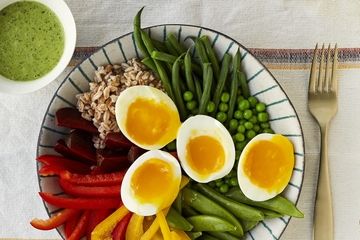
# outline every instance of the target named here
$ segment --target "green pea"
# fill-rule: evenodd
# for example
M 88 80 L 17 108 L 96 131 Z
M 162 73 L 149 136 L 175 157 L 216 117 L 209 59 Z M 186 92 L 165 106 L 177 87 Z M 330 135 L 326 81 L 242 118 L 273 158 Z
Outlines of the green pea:
M 244 101 L 244 97 L 242 96 L 238 96 L 237 99 L 237 103 L 239 104 L 243 99 Z
M 223 102 L 225 103 L 229 102 L 230 98 L 230 94 L 227 92 L 223 92 L 220 99 L 222 103 Z
M 218 112 L 216 116 L 216 119 L 221 122 L 222 122 L 222 123 L 226 121 L 227 117 L 227 114 L 223 112 Z
M 184 91 L 183 98 L 186 102 L 187 102 L 191 101 L 193 98 L 193 93 L 190 91 L 186 91 L 185 93 Z
M 235 119 L 231 119 L 229 123 L 230 132 L 231 131 L 236 130 L 238 126 L 238 121 Z
M 264 112 L 260 112 L 260 114 L 259 112 L 257 117 L 259 121 L 260 122 L 267 122 L 269 119 L 268 113 Z
M 248 120 L 254 124 L 256 124 L 258 121 L 257 117 L 255 116 L 257 115 L 254 115 Z
M 234 118 L 237 119 L 242 119 L 243 117 L 243 112 L 239 110 L 236 110 L 234 113 Z
M 244 118 L 249 120 L 252 116 L 252 114 L 253 114 L 251 110 L 247 109 L 246 111 L 245 109 L 243 116 L 244 114 Z
M 229 108 L 229 105 L 226 103 L 220 103 L 219 106 L 219 111 L 223 112 L 227 112 Z
M 235 136 L 235 139 L 237 142 L 241 142 L 245 140 L 245 136 L 241 133 L 237 133 Z
M 253 123 L 252 123 L 248 121 L 244 123 L 244 127 L 249 130 L 253 128 Z
M 211 101 L 209 101 L 206 109 L 208 113 L 211 113 L 215 111 L 215 103 Z
M 255 137 L 256 136 L 256 132 L 253 130 L 248 130 L 246 133 L 246 137 L 249 139 L 251 139 Z
M 260 124 L 261 128 L 265 129 L 270 128 L 270 124 L 267 122 L 262 123 Z
M 240 101 L 238 105 L 238 109 L 243 111 L 247 109 L 249 109 L 250 105 L 249 101 L 245 99 L 244 99 Z
M 233 186 L 238 186 L 238 181 L 236 177 L 232 177 L 230 180 L 230 185 Z
M 264 103 L 260 102 L 256 104 L 256 110 L 257 112 L 261 112 L 265 111 L 266 107 L 266 105 Z
M 219 186 L 223 185 L 223 181 L 219 182 L 215 182 L 215 184 L 217 187 L 221 187 Z
M 273 134 L 274 132 L 272 129 L 268 128 L 269 129 L 265 129 L 264 128 L 263 133 L 269 133 Z
M 256 133 L 259 133 L 261 129 L 259 125 L 258 124 L 254 124 L 253 129 Z
M 239 125 L 237 129 L 238 132 L 241 133 L 245 133 L 246 129 L 244 125 Z
M 250 96 L 248 99 L 249 102 L 251 107 L 255 107 L 258 102 L 258 101 L 256 97 Z
M 197 106 L 197 102 L 194 100 L 187 102 L 186 105 L 187 109 L 191 111 L 192 110 L 194 110 Z
M 221 185 L 219 189 L 221 193 L 227 193 L 229 190 L 229 186 L 226 184 L 222 184 L 224 185 Z
M 235 143 L 237 144 L 235 146 L 236 150 L 241 151 L 243 150 L 247 143 L 247 141 L 244 141 L 242 142 Z

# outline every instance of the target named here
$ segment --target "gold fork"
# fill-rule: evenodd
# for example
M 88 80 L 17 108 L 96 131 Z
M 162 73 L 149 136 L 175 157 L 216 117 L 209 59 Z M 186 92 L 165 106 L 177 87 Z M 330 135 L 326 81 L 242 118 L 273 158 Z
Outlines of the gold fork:
M 320 127 L 321 135 L 321 155 L 319 171 L 319 175 L 315 203 L 313 240 L 333 240 L 333 218 L 332 201 L 328 160 L 327 149 L 327 139 L 329 123 L 337 111 L 337 94 L 338 90 L 337 85 L 336 71 L 338 62 L 337 58 L 338 52 L 337 45 L 335 45 L 335 49 L 332 51 L 329 44 L 327 55 L 326 64 L 324 67 L 324 63 L 326 52 L 323 44 L 321 52 L 321 58 L 319 67 L 317 69 L 318 49 L 318 44 L 316 46 L 312 63 L 309 83 L 308 96 L 308 106 L 311 113 L 318 123 Z M 335 54 L 331 65 L 331 59 L 332 52 Z

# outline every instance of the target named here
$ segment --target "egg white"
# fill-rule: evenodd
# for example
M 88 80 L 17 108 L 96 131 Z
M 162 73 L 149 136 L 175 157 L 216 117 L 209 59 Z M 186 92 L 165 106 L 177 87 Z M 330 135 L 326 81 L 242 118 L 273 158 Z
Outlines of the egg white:
M 131 187 L 131 180 L 134 173 L 139 167 L 147 161 L 154 158 L 162 160 L 170 164 L 172 168 L 171 170 L 174 177 L 172 181 L 176 181 L 174 185 L 180 186 L 181 178 L 181 169 L 180 165 L 175 157 L 170 154 L 170 153 L 159 150 L 152 150 L 145 153 L 138 158 L 134 162 L 127 171 L 122 182 L 121 189 L 121 195 L 122 201 L 126 208 L 132 212 L 142 216 L 150 216 L 156 214 L 160 210 L 162 210 L 158 208 L 163 206 L 157 206 L 151 203 L 152 202 L 146 203 L 142 203 L 137 200 Z M 166 189 L 163 190 L 166 191 Z
M 177 112 L 177 108 L 175 104 L 169 96 L 160 90 L 156 88 L 148 86 L 135 86 L 128 88 L 121 93 L 118 98 L 115 105 L 115 112 L 116 120 L 120 130 L 131 142 L 143 149 L 150 150 L 160 149 L 168 143 L 163 144 L 159 144 L 149 145 L 142 144 L 133 139 L 127 131 L 126 127 L 127 113 L 130 106 L 135 101 L 140 98 L 150 99 L 157 103 L 161 103 L 166 105 L 170 110 Z
M 235 159 L 235 147 L 231 136 L 227 129 L 223 125 L 222 123 L 211 117 L 203 115 L 197 115 L 187 119 L 181 126 L 178 132 L 176 144 L 177 146 L 177 153 L 182 167 L 189 177 L 200 183 L 206 183 L 214 180 L 219 179 L 225 176 L 230 172 L 234 165 Z M 190 139 L 198 136 L 202 136 L 204 135 L 209 136 L 214 138 L 218 140 L 221 144 L 223 148 L 225 155 L 225 162 L 223 167 L 215 172 L 205 177 L 193 170 L 189 165 L 187 161 L 187 146 Z
M 240 156 L 238 165 L 237 170 L 237 174 L 239 185 L 242 191 L 246 197 L 254 201 L 264 201 L 273 198 L 284 190 L 286 186 L 286 183 L 281 189 L 277 190 L 269 191 L 268 189 L 262 188 L 258 186 L 251 182 L 251 181 L 245 173 L 243 166 L 253 144 L 261 140 L 266 140 L 271 141 L 275 134 L 263 133 L 254 137 L 245 147 L 242 152 Z

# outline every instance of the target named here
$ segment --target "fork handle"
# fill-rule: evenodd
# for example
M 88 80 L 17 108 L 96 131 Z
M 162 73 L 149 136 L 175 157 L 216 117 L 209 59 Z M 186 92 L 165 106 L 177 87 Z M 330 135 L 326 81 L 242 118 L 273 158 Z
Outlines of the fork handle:
M 333 240 L 333 218 L 332 199 L 330 181 L 329 168 L 327 148 L 328 124 L 324 124 L 326 125 L 321 126 L 321 155 L 318 181 L 316 197 L 315 202 L 314 225 L 314 240 Z

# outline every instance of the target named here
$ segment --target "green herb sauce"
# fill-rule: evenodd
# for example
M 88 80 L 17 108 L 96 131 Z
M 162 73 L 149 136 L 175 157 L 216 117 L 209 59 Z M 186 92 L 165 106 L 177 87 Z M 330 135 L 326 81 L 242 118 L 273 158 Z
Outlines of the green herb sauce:
M 9 79 L 17 81 L 25 81 L 37 79 L 43 76 L 52 70 L 60 60 L 64 50 L 64 33 L 62 25 L 55 13 L 43 4 L 31 1 L 22 1 L 11 4 L 0 11 L 0 74 Z

